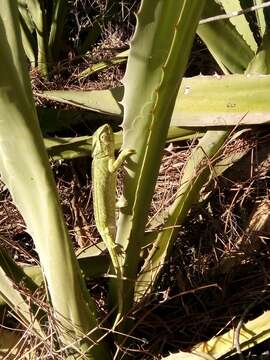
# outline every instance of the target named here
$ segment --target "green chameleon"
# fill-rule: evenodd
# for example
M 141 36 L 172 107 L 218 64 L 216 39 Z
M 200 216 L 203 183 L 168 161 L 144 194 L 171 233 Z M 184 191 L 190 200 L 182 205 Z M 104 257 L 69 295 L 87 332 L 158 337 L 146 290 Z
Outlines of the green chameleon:
M 111 128 L 107 123 L 99 128 L 93 135 L 92 148 L 92 175 L 93 193 L 94 215 L 97 229 L 108 250 L 112 263 L 117 282 L 116 287 L 117 287 L 118 311 L 115 324 L 120 320 L 123 308 L 123 277 L 122 260 L 123 252 L 116 243 L 116 172 L 128 156 L 135 153 L 135 150 L 123 149 L 116 160 L 114 155 L 115 149 L 114 136 Z

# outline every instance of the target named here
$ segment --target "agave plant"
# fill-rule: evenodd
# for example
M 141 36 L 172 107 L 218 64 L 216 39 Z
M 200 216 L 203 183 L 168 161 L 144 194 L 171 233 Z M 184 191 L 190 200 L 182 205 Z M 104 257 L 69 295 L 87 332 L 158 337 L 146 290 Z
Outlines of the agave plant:
M 241 125 L 267 122 L 269 111 L 269 78 L 256 75 L 247 79 L 244 75 L 228 75 L 221 79 L 212 77 L 185 79 L 179 91 L 195 32 L 201 37 L 225 74 L 236 73 L 268 73 L 267 9 L 260 9 L 257 18 L 259 32 L 250 28 L 250 24 L 244 17 L 210 22 L 197 26 L 200 17 L 206 18 L 231 12 L 240 8 L 240 1 L 220 1 L 208 0 L 206 8 L 203 1 L 188 1 L 158 0 L 153 7 L 151 0 L 143 0 L 137 15 L 137 27 L 130 48 L 123 88 L 104 91 L 82 92 L 47 92 L 41 95 L 92 110 L 88 117 L 96 116 L 94 112 L 112 116 L 119 125 L 123 117 L 123 131 L 115 135 L 116 147 L 136 149 L 136 153 L 125 166 L 123 197 L 127 206 L 121 208 L 117 229 L 117 241 L 124 250 L 123 268 L 124 272 L 123 289 L 124 307 L 118 331 L 130 331 L 132 322 L 128 318 L 133 306 L 144 300 L 154 289 L 160 273 L 178 234 L 177 229 L 184 221 L 191 207 L 198 199 L 202 188 L 211 176 L 209 158 L 215 166 L 217 155 L 230 135 L 227 125 Z M 1 252 L 1 281 L 0 294 L 3 300 L 11 306 L 26 326 L 31 326 L 34 335 L 44 339 L 46 335 L 46 315 L 34 306 L 29 306 L 24 294 L 11 284 L 19 284 L 22 278 L 30 294 L 39 286 L 41 269 L 48 289 L 49 299 L 60 330 L 55 336 L 57 343 L 67 349 L 65 356 L 72 358 L 107 359 L 114 357 L 108 349 L 105 334 L 98 326 L 95 304 L 89 295 L 81 269 L 85 276 L 106 273 L 109 265 L 108 257 L 89 257 L 83 261 L 76 258 L 65 226 L 49 164 L 46 150 L 53 159 L 70 158 L 89 155 L 91 151 L 91 137 L 42 139 L 28 78 L 19 31 L 19 18 L 15 3 L 9 0 L 5 6 L 0 4 L 1 15 L 0 40 L 4 51 L 0 68 L 11 69 L 0 78 L 1 92 L 0 103 L 1 175 L 24 219 L 38 251 L 41 267 L 23 269 L 17 266 L 5 252 Z M 145 233 L 145 226 L 166 139 L 183 139 L 191 136 L 201 136 L 200 140 L 185 166 L 175 201 L 164 216 L 163 227 L 150 235 Z M 28 13 L 23 13 L 31 4 L 34 17 L 27 20 L 35 23 L 35 31 L 42 28 L 44 22 L 40 2 L 27 2 L 27 8 L 19 4 L 21 25 L 23 18 L 26 23 Z M 42 30 L 36 37 L 41 50 L 40 59 L 56 40 L 44 40 Z M 219 351 L 208 344 L 199 350 L 205 356 L 214 356 Z M 26 46 L 25 29 L 22 33 L 24 48 L 29 58 L 37 59 Z M 147 258 L 141 258 L 141 248 L 147 243 L 150 250 Z M 61 32 L 52 26 L 49 39 L 56 39 Z M 55 1 L 55 16 L 60 13 L 63 2 Z M 252 325 L 253 330 L 260 325 L 261 321 L 259 317 Z M 223 171 L 238 159 L 234 160 L 222 167 Z M 224 127 L 218 131 L 210 128 L 218 125 Z M 255 100 L 251 102 L 248 98 L 251 93 Z M 209 97 L 206 105 L 204 99 L 206 93 Z M 241 1 L 246 6 L 249 1 Z M 139 271 L 139 263 L 143 264 Z M 242 347 L 241 335 L 239 341 Z

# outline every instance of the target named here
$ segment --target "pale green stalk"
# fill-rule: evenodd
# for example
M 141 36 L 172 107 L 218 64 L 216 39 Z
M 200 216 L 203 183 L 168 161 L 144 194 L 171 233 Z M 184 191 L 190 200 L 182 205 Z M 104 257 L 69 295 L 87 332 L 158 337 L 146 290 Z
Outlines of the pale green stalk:
M 1 279 L 0 286 L 0 305 L 9 304 L 11 308 L 18 309 L 17 313 L 21 318 L 28 328 L 29 325 L 33 326 L 34 321 L 33 308 L 29 301 L 25 295 L 26 291 L 30 294 L 36 290 L 37 286 L 33 280 L 26 274 L 20 266 L 18 266 L 3 248 L 0 248 L 0 275 Z M 36 326 L 35 332 L 41 334 L 39 324 L 35 324 L 34 329 Z

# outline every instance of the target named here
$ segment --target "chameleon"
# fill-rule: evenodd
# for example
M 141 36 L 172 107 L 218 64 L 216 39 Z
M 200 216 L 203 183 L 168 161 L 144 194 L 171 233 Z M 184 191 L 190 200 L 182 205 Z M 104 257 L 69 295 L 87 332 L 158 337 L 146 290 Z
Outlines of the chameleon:
M 123 252 L 120 245 L 116 244 L 116 177 L 117 171 L 126 159 L 136 151 L 129 149 L 122 150 L 117 158 L 114 157 L 115 149 L 114 136 L 111 128 L 107 123 L 96 130 L 92 138 L 92 179 L 94 216 L 97 229 L 108 250 L 116 278 L 116 293 L 118 305 L 118 309 L 115 324 L 120 320 L 123 308 L 123 275 L 122 260 Z

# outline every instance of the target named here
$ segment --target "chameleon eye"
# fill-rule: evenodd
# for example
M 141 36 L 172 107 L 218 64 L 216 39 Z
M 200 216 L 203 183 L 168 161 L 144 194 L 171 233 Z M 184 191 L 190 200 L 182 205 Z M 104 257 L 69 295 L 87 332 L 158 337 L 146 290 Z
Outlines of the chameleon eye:
M 108 134 L 107 133 L 103 133 L 102 135 L 101 133 L 100 140 L 103 142 L 108 142 Z

